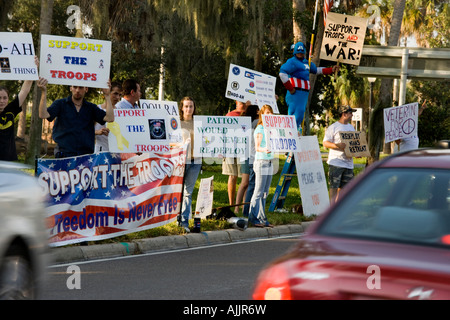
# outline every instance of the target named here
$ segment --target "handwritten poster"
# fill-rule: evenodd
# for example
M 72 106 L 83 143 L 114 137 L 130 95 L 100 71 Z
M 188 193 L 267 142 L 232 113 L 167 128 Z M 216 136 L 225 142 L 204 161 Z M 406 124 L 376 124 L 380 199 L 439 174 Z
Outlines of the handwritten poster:
M 339 132 L 341 137 L 341 142 L 346 144 L 344 152 L 347 157 L 370 157 L 370 154 L 366 139 L 366 135 L 365 132 L 343 131 Z
M 91 39 L 81 38 L 64 37 L 51 35 L 42 35 L 41 40 L 40 63 L 40 76 L 48 80 L 50 84 L 68 85 L 98 88 L 108 88 L 107 84 L 110 77 L 111 49 L 111 42 Z
M 319 146 L 317 136 L 302 136 L 300 139 L 300 151 L 294 154 L 295 162 L 299 184 L 302 202 L 303 212 L 305 216 L 309 216 L 322 213 L 329 205 L 329 199 L 326 179 Z
M 395 107 L 389 108 L 384 109 L 384 117 L 385 139 L 385 143 L 393 141 L 410 137 L 417 136 L 418 112 L 418 102 L 408 104 Z
M 273 152 L 295 152 L 299 150 L 299 137 L 298 130 L 295 118 L 293 115 L 262 115 L 266 139 L 268 144 L 268 148 Z
M 36 53 L 34 47 L 31 33 L 9 32 L 0 32 L 0 80 L 38 80 L 38 70 L 34 58 Z
M 327 17 L 322 44 L 320 55 L 321 59 L 340 62 L 359 66 L 361 57 L 367 25 L 367 18 L 358 17 L 329 12 Z

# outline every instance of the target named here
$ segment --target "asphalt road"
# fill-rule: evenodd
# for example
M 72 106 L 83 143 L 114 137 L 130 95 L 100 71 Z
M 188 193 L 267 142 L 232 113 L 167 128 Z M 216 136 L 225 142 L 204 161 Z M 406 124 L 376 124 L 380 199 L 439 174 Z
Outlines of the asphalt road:
M 250 300 L 254 282 L 259 272 L 266 264 L 286 251 L 297 241 L 298 237 L 287 237 L 285 238 L 272 238 L 254 241 L 246 241 L 222 245 L 216 245 L 192 249 L 175 250 L 135 256 L 93 261 L 75 264 L 50 267 L 39 299 L 48 300 L 143 300 Z M 70 271 L 79 269 L 80 273 Z

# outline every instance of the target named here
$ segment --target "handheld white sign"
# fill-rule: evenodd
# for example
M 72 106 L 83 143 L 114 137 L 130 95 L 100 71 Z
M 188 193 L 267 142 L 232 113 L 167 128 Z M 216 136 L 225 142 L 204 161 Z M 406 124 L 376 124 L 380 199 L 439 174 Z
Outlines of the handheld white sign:
M 237 117 L 223 116 L 194 116 L 194 157 L 224 157 L 246 159 L 249 157 L 252 130 L 251 123 L 251 117 L 247 117 L 241 116 Z
M 34 60 L 35 52 L 31 33 L 5 32 L 0 32 L 0 80 L 37 80 L 39 79 L 37 67 Z
M 291 115 L 262 115 L 263 124 L 267 143 L 267 147 L 273 152 L 297 152 L 299 149 L 299 136 L 295 116 Z
M 110 131 L 108 138 L 110 152 L 118 152 L 122 153 L 133 152 L 170 152 L 169 144 L 171 137 L 171 132 L 179 128 L 179 121 L 178 117 L 168 116 L 165 111 L 161 111 L 137 109 L 114 109 L 115 121 L 111 123 L 106 123 Z
M 248 100 L 252 104 L 257 104 L 260 108 L 265 104 L 270 105 L 275 113 L 279 113 L 276 101 L 275 90 L 276 78 L 272 76 L 233 64 L 230 64 L 227 86 L 225 96 L 227 98 L 239 101 L 246 103 Z
M 408 104 L 395 107 L 389 108 L 384 109 L 384 117 L 385 139 L 385 143 L 391 142 L 400 139 L 417 136 L 418 112 L 418 102 Z
M 142 109 L 157 110 L 165 110 L 169 116 L 179 116 L 178 103 L 173 101 L 166 101 L 152 100 L 148 100 L 140 99 L 140 106 Z
M 66 37 L 47 35 L 41 35 L 40 68 L 40 76 L 48 80 L 48 83 L 62 85 L 80 86 L 98 88 L 108 88 L 107 84 L 110 77 L 111 49 L 111 42 L 91 39 Z

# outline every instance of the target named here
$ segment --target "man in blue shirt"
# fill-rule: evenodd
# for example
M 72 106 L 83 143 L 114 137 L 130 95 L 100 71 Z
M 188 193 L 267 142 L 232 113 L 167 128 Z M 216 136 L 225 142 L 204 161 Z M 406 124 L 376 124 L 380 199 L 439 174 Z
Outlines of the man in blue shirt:
M 58 158 L 70 157 L 93 153 L 95 142 L 95 131 L 94 126 L 96 122 L 103 124 L 114 121 L 114 112 L 110 97 L 110 89 L 103 89 L 103 93 L 107 104 L 106 108 L 106 112 L 98 107 L 94 104 L 87 101 L 84 98 L 88 90 L 88 87 L 71 86 L 70 89 L 72 95 L 66 98 L 54 101 L 51 106 L 47 108 L 47 79 L 40 78 L 38 85 L 42 92 L 39 110 L 39 117 L 51 121 L 55 120 L 52 137 L 57 144 L 55 151 L 55 157 Z
M 286 102 L 288 105 L 288 114 L 295 116 L 298 128 L 301 128 L 310 88 L 309 73 L 330 75 L 340 67 L 335 66 L 328 68 L 317 67 L 314 63 L 309 64 L 307 59 L 305 59 L 305 55 L 306 51 L 303 42 L 297 42 L 293 47 L 293 52 L 294 56 L 289 59 L 281 66 L 279 76 L 283 84 L 288 91 L 286 94 Z
M 138 81 L 132 79 L 128 79 L 123 82 L 122 86 L 122 90 L 123 96 L 122 98 L 115 106 L 116 109 L 134 109 L 139 108 L 138 103 L 141 97 L 141 95 L 140 84 L 136 82 Z

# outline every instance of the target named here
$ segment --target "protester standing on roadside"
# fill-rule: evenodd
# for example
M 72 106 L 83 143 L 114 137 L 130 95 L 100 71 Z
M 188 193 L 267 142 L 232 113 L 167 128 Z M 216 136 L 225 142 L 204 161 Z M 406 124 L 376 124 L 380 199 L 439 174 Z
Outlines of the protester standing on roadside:
M 179 110 L 180 116 L 183 139 L 183 143 L 189 143 L 186 158 L 184 177 L 184 182 L 183 199 L 181 211 L 181 225 L 185 230 L 186 232 L 190 232 L 189 225 L 189 218 L 192 213 L 192 195 L 202 164 L 202 158 L 193 158 L 194 130 L 194 124 L 193 117 L 196 111 L 195 101 L 190 97 L 184 97 L 180 102 Z
M 279 76 L 284 86 L 287 90 L 286 97 L 286 102 L 288 106 L 288 115 L 293 115 L 295 116 L 298 128 L 301 128 L 308 98 L 310 88 L 309 73 L 329 75 L 339 69 L 338 65 L 328 68 L 318 67 L 313 63 L 309 64 L 308 60 L 305 58 L 306 50 L 304 45 L 302 42 L 298 42 L 292 46 L 294 56 L 287 60 L 280 68 Z
M 269 150 L 266 136 L 264 130 L 262 116 L 266 114 L 273 114 L 273 110 L 271 106 L 265 105 L 261 107 L 259 114 L 259 118 L 257 126 L 254 132 L 255 154 L 254 170 L 255 174 L 255 188 L 251 200 L 249 218 L 249 222 L 258 227 L 273 227 L 273 225 L 268 222 L 265 212 L 265 205 L 272 179 L 273 173 L 273 164 L 272 162 L 274 158 L 273 153 Z
M 115 109 L 134 109 L 139 108 L 138 103 L 141 97 L 141 91 L 140 84 L 136 80 L 132 79 L 128 79 L 123 82 L 122 87 L 123 98 L 115 105 Z
M 32 80 L 25 80 L 18 95 L 9 103 L 9 92 L 6 87 L 0 86 L 0 160 L 9 161 L 14 161 L 18 160 L 16 148 L 15 135 L 15 118 L 23 109 L 23 105 L 31 89 L 33 82 Z M 35 57 L 35 62 L 38 67 L 39 65 L 39 61 L 37 57 Z
M 114 111 L 111 101 L 109 83 L 107 89 L 102 89 L 107 103 L 106 111 L 101 109 L 96 105 L 85 100 L 84 97 L 88 91 L 88 87 L 70 86 L 71 95 L 66 98 L 54 101 L 51 106 L 47 108 L 47 87 L 48 81 L 43 78 L 39 78 L 38 85 L 42 92 L 39 108 L 39 118 L 51 121 L 55 120 L 52 136 L 53 140 L 58 144 L 55 150 L 55 158 L 62 158 L 90 154 L 94 153 L 95 139 L 95 122 L 102 124 L 114 121 Z
M 239 158 L 233 158 L 225 157 L 222 161 L 222 175 L 228 175 L 228 183 L 227 185 L 228 191 L 229 205 L 235 205 L 236 193 L 237 179 L 241 176 Z M 235 116 L 233 117 L 240 116 L 245 111 L 249 102 L 245 103 L 240 101 L 236 101 L 236 109 L 233 110 L 227 113 L 226 116 Z
M 330 195 L 330 202 L 333 203 L 337 201 L 340 191 L 354 176 L 353 167 L 354 169 L 353 158 L 345 156 L 345 143 L 341 142 L 340 132 L 345 131 L 355 131 L 354 127 L 351 124 L 353 113 L 357 111 L 349 106 L 341 106 L 339 109 L 340 119 L 327 128 L 325 134 L 323 141 L 323 147 L 330 149 L 327 162 L 329 166 L 329 183 L 330 187 L 329 191 Z
M 107 125 L 102 125 L 96 122 L 95 127 L 95 138 L 96 138 L 94 151 L 95 153 L 100 152 L 109 151 L 108 137 L 110 130 L 105 126 Z M 117 82 L 111 82 L 111 92 L 110 96 L 113 107 L 120 101 L 122 93 L 122 85 Z M 103 104 L 97 106 L 106 111 L 107 104 L 106 100 Z
M 241 164 L 241 182 L 240 182 L 236 197 L 236 204 L 240 204 L 245 197 L 244 203 L 249 203 L 253 194 L 255 183 L 255 174 L 253 169 L 253 165 L 256 151 L 255 150 L 255 145 L 252 138 L 249 147 L 249 158 L 245 160 L 245 162 Z M 246 109 L 242 114 L 242 116 L 247 116 L 251 117 L 252 129 L 254 130 L 258 122 L 259 107 L 256 105 L 249 105 Z M 244 217 L 248 217 L 250 204 L 245 204 L 242 212 Z M 234 210 L 236 215 L 239 211 L 239 208 L 237 205 Z

